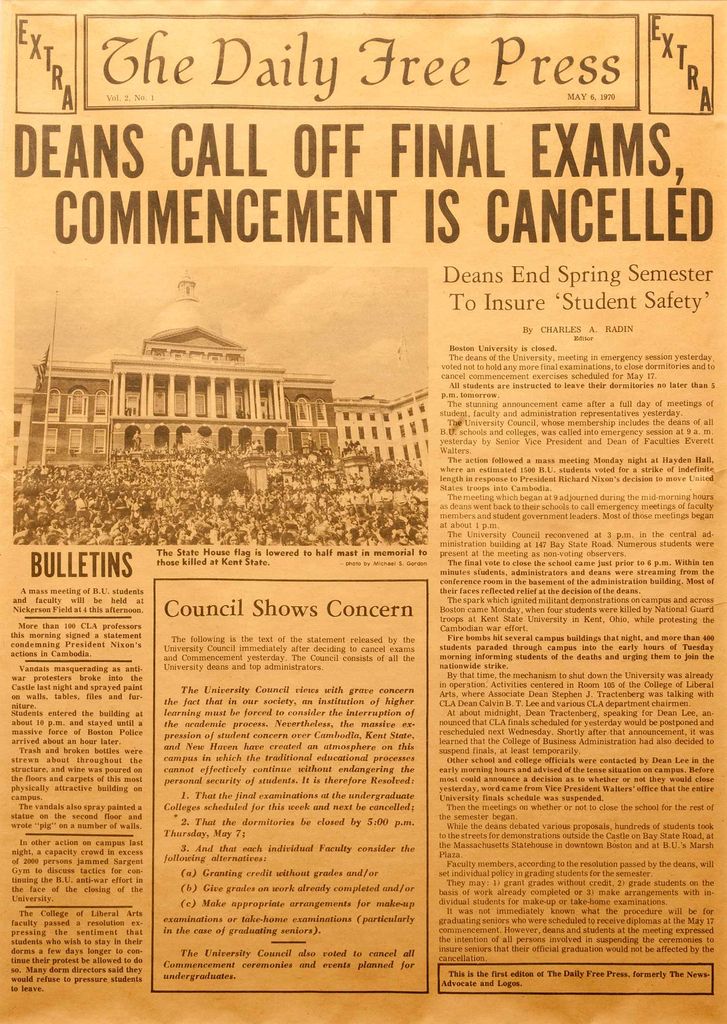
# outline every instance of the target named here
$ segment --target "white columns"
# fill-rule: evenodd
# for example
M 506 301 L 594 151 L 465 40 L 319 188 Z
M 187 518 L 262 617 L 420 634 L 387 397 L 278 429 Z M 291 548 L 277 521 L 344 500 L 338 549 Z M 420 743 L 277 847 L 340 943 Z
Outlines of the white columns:
M 126 381 L 126 372 L 121 372 L 120 376 L 119 397 L 119 416 L 125 416 Z
M 174 416 L 176 415 L 174 405 L 174 383 L 175 379 L 173 374 L 170 373 L 168 378 L 167 395 L 167 404 L 166 413 L 168 417 Z
M 212 395 L 214 404 L 213 415 L 217 418 L 224 418 L 225 414 L 224 391 L 222 392 L 223 400 L 221 407 L 222 411 L 218 412 L 218 406 L 217 402 L 218 392 L 218 387 L 219 383 L 225 383 L 220 381 L 215 375 L 212 379 Z
M 196 377 L 190 374 L 188 388 L 187 412 L 187 416 L 191 417 L 195 416 L 196 410 Z
M 261 419 L 261 406 L 259 380 L 256 377 L 252 382 L 253 401 L 252 418 L 256 420 Z
M 147 416 L 153 416 L 154 412 L 154 373 L 152 372 L 147 375 Z
M 279 412 L 277 386 L 277 381 L 272 380 L 270 384 L 272 403 L 271 418 L 275 420 L 280 419 Z
M 206 392 L 207 396 L 206 405 L 206 414 L 207 418 L 211 418 L 216 417 L 216 405 L 215 382 L 215 378 L 211 376 L 207 379 Z

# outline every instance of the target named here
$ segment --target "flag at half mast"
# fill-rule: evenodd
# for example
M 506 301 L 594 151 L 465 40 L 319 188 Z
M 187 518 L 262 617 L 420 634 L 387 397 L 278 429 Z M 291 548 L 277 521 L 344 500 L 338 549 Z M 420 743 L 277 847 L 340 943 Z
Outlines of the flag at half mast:
M 41 361 L 33 366 L 36 373 L 36 389 L 39 389 L 44 383 L 48 369 L 50 354 L 50 342 Z

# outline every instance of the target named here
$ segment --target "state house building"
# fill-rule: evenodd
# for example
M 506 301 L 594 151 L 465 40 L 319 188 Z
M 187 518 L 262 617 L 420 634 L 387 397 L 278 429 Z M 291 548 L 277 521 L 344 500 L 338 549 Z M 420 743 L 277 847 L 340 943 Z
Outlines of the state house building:
M 106 364 L 45 360 L 35 368 L 38 376 L 35 389 L 15 392 L 14 461 L 17 468 L 42 462 L 44 442 L 46 464 L 104 463 L 115 452 L 205 444 L 221 450 L 258 443 L 264 450 L 303 452 L 318 449 L 338 450 L 351 440 L 359 440 L 379 459 L 396 458 L 425 463 L 427 443 L 426 390 L 391 402 L 369 396 L 362 399 L 334 400 L 331 377 L 292 373 L 279 366 L 247 363 L 245 347 L 225 337 L 195 294 L 196 283 L 186 274 L 178 284 L 178 297 L 161 311 L 138 356 L 118 356 Z

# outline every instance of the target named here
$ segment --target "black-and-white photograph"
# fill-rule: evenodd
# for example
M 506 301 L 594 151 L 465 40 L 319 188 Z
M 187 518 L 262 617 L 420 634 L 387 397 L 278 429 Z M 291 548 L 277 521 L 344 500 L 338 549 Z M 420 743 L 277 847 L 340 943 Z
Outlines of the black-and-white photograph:
M 407 268 L 209 268 L 161 266 L 154 276 L 118 276 L 99 269 L 60 270 L 54 280 L 39 281 L 31 272 L 18 274 L 16 300 L 16 382 L 14 404 L 14 539 L 17 544 L 410 546 L 426 544 L 428 520 L 427 280 L 424 271 Z

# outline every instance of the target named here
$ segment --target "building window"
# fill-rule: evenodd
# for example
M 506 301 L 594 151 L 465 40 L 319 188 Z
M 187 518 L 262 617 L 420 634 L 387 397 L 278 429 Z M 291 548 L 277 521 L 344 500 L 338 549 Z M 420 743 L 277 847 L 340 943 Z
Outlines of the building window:
M 48 407 L 48 418 L 58 419 L 60 411 L 60 392 L 56 389 L 52 389 L 49 394 Z
M 413 407 L 409 407 L 407 410 L 407 415 L 411 418 L 413 415 Z
M 390 441 L 391 439 L 392 441 L 392 435 L 391 428 L 386 426 L 385 431 L 386 439 Z
M 195 415 L 198 417 L 206 417 L 207 413 L 207 404 L 205 392 L 198 392 L 195 393 Z
M 51 428 L 47 430 L 45 449 L 46 454 L 55 454 L 57 451 L 57 444 L 58 432 L 57 428 Z
M 400 435 L 403 439 L 405 436 L 405 427 L 402 423 L 400 426 Z
M 301 397 L 296 402 L 296 406 L 297 418 L 299 423 L 311 423 L 311 412 L 309 403 L 306 398 Z
M 20 436 L 20 431 L 21 425 L 19 421 L 15 421 L 13 426 L 14 428 L 14 437 L 16 438 Z
M 393 447 L 389 446 L 388 449 L 388 455 L 389 459 L 393 461 L 395 457 L 394 451 Z
M 14 413 L 17 414 L 21 414 L 23 410 L 23 406 L 22 403 L 16 403 L 18 402 L 14 403 Z
M 404 459 L 409 462 L 409 456 L 408 447 L 405 445 L 403 445 L 403 451 Z
M 381 454 L 380 447 L 378 446 L 374 446 L 374 453 L 376 461 L 381 461 Z
M 159 389 L 155 389 L 153 395 L 153 411 L 154 415 L 167 415 L 167 394 L 166 389 Z
M 87 407 L 87 397 L 85 393 L 82 389 L 76 389 L 69 394 L 68 405 L 68 418 L 75 419 L 85 418 Z
M 174 409 L 175 415 L 187 416 L 187 395 L 186 391 L 176 391 L 174 397 Z
M 96 391 L 94 407 L 94 417 L 98 419 L 104 419 L 107 417 L 108 409 L 108 396 L 105 390 Z
M 422 428 L 425 434 L 426 433 L 428 432 L 428 422 L 426 418 L 422 419 Z
M 328 431 L 319 431 L 319 446 L 324 449 L 329 447 Z
M 100 454 L 104 454 L 106 450 L 106 431 L 102 428 L 96 428 L 93 433 L 93 453 L 97 455 Z
M 364 428 L 359 426 L 358 431 L 358 436 L 359 440 L 363 440 L 365 435 Z
M 423 413 L 427 410 L 426 409 L 424 404 L 420 404 L 419 406 L 419 410 L 422 414 Z
M 349 426 L 345 427 L 345 437 L 348 441 L 352 439 L 352 435 L 351 430 L 353 429 Z
M 216 415 L 219 417 L 226 417 L 226 395 L 222 392 L 216 392 L 215 401 Z
M 81 453 L 82 447 L 82 430 L 79 428 L 74 428 L 69 431 L 69 443 L 68 447 L 69 455 L 77 455 Z
M 327 423 L 327 417 L 325 403 L 321 400 L 316 400 L 316 418 L 319 423 Z
M 417 459 L 421 459 L 420 448 L 419 444 L 415 443 L 414 445 L 415 455 Z
M 376 426 L 372 426 L 371 429 L 371 433 L 372 437 L 374 440 L 378 439 L 378 431 Z
M 343 415 L 343 420 L 345 421 L 349 421 L 349 414 L 348 412 L 344 412 Z
M 370 421 L 375 421 L 375 413 L 370 413 L 369 416 Z
M 362 421 L 363 417 L 363 414 L 359 412 L 359 413 L 356 414 L 356 417 L 357 421 Z
M 416 423 L 412 421 L 410 425 L 411 434 L 415 436 L 417 432 L 416 427 Z
M 383 418 L 384 422 L 388 423 L 390 418 L 388 413 L 384 413 L 383 416 Z
M 398 410 L 397 415 L 398 420 L 402 420 L 403 418 L 403 414 L 400 410 L 399 412 Z
M 126 394 L 124 408 L 125 412 L 125 416 L 135 417 L 139 415 L 140 401 L 140 394 L 133 392 Z

